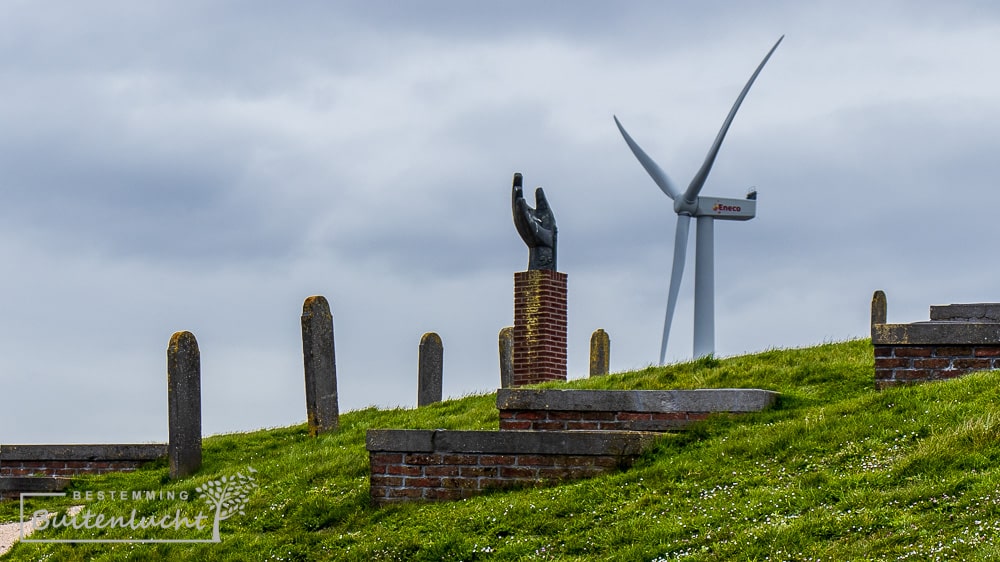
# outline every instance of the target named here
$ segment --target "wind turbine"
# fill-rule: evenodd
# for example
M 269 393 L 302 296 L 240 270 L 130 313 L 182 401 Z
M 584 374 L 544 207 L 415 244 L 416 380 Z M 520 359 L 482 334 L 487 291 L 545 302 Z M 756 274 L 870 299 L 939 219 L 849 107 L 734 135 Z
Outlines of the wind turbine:
M 638 145 L 626 131 L 615 115 L 614 120 L 630 149 L 661 190 L 674 201 L 674 211 L 678 216 L 676 226 L 673 262 L 659 363 L 664 364 L 670 327 L 683 274 L 691 217 L 697 217 L 695 260 L 695 292 L 693 349 L 695 358 L 714 354 L 714 220 L 746 221 L 754 218 L 756 211 L 756 191 L 749 193 L 745 199 L 735 199 L 699 196 L 725 136 L 740 106 L 754 81 L 782 40 L 782 35 L 760 63 L 740 93 L 722 126 L 701 167 L 683 192 L 678 189 L 663 171 Z

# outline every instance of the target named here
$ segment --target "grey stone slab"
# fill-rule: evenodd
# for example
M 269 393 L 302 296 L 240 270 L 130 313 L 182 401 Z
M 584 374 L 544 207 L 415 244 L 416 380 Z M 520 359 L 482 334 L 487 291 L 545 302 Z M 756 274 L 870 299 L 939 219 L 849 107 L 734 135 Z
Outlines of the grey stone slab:
M 558 390 L 502 389 L 497 394 L 497 407 L 501 410 L 614 411 L 641 412 L 752 412 L 762 410 L 773 405 L 777 399 L 778 393 L 759 389 L 709 389 L 661 391 L 651 390 Z
M 930 321 L 955 321 L 979 323 L 1000 323 L 1000 303 L 973 303 L 968 304 L 934 305 L 930 306 Z
M 71 479 L 67 478 L 51 477 L 2 477 L 0 480 L 0 492 L 4 495 L 8 495 L 12 493 L 57 492 L 64 490 L 70 485 Z
M 366 447 L 368 451 L 429 452 L 434 451 L 434 430 L 381 429 L 380 429 L 378 430 L 367 430 L 366 435 Z
M 573 455 L 637 455 L 662 435 L 657 433 L 630 431 L 469 431 L 427 430 L 369 430 L 365 441 L 368 451 L 391 452 L 477 453 L 486 454 L 540 454 Z
M 171 478 L 181 478 L 192 474 L 200 468 L 202 460 L 202 437 L 200 375 L 200 351 L 195 337 L 190 331 L 174 332 L 167 349 L 168 391 L 168 448 L 169 470 Z
M 1000 344 L 1000 324 L 939 321 L 905 324 L 888 324 L 876 325 L 872 327 L 872 344 L 877 345 L 993 345 Z
M 55 444 L 47 445 L 25 444 L 14 444 L 12 445 L 0 445 L 0 463 L 16 461 L 40 461 L 44 460 L 65 461 L 148 461 L 158 459 L 167 455 L 167 444 Z
M 312 436 L 336 429 L 339 423 L 339 412 L 333 318 L 329 303 L 324 296 L 310 296 L 304 301 L 301 319 L 307 417 L 308 430 Z
M 442 401 L 443 369 L 443 344 L 439 335 L 429 331 L 423 335 L 420 342 L 418 356 L 418 407 Z

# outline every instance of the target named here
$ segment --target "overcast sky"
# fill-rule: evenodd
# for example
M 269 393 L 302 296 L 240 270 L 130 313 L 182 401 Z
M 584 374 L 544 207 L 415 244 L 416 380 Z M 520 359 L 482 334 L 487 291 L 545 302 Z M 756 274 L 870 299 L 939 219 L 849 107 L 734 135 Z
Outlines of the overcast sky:
M 1000 301 L 1000 262 L 993 259 L 1000 199 L 1000 10 L 994 2 L 390 2 L 10 2 L 0 7 L 0 443 L 166 441 L 165 349 L 173 331 L 191 330 L 201 345 L 204 432 L 211 434 L 301 423 L 306 418 L 299 317 L 304 298 L 322 293 L 334 307 L 340 409 L 416 404 L 417 347 L 422 333 L 436 330 L 445 342 L 444 391 L 449 397 L 488 391 L 499 385 L 497 332 L 512 322 L 512 274 L 527 267 L 527 251 L 510 221 L 510 179 L 523 172 L 527 189 L 543 185 L 559 225 L 559 270 L 569 274 L 569 377 L 586 377 L 589 336 L 598 327 L 610 333 L 612 370 L 639 369 L 657 361 L 673 245 L 673 206 L 637 163 L 613 125 L 614 114 L 678 185 L 688 184 L 746 79 L 779 36 L 787 36 L 748 93 L 702 194 L 741 198 L 752 185 L 759 191 L 757 219 L 716 225 L 716 346 L 720 357 L 867 336 L 871 293 L 887 291 L 890 323 L 927 319 L 929 304 Z M 667 353 L 671 362 L 692 356 L 693 247 Z

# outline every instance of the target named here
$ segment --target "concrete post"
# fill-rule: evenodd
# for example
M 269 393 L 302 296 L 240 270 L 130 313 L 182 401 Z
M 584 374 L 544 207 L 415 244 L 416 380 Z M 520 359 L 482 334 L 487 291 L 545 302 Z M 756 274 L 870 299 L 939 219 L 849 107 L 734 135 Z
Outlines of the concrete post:
M 172 479 L 181 478 L 191 475 L 200 468 L 202 460 L 201 396 L 200 385 L 200 352 L 195 336 L 190 332 L 185 331 L 173 333 L 167 351 L 168 391 L 168 448 L 169 474 Z
M 442 398 L 443 356 L 443 344 L 439 335 L 429 331 L 423 335 L 420 341 L 418 356 L 418 398 L 417 403 L 418 407 L 440 402 Z
M 339 421 L 339 412 L 336 373 L 333 318 L 327 298 L 321 296 L 310 296 L 305 300 L 301 318 L 307 414 L 307 421 L 310 435 L 315 437 L 320 433 L 337 429 Z
M 887 302 L 885 292 L 878 290 L 874 292 L 871 305 L 871 324 L 872 334 L 874 335 L 875 324 L 885 324 L 887 320 Z
M 499 333 L 499 353 L 501 388 L 509 388 L 512 386 L 513 374 L 513 327 L 504 327 Z
M 592 335 L 590 345 L 590 371 L 589 376 L 594 377 L 608 374 L 610 365 L 610 339 L 608 334 L 602 329 L 597 329 Z

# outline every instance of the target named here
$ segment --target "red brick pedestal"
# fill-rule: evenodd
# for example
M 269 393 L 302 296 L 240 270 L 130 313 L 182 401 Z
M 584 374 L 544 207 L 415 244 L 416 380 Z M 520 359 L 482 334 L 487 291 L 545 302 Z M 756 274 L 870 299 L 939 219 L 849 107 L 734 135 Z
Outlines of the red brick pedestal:
M 567 274 L 549 270 L 530 270 L 514 274 L 513 376 L 511 385 L 515 387 L 555 380 L 566 381 L 567 374 Z

